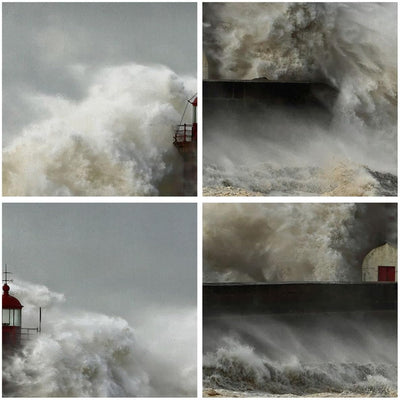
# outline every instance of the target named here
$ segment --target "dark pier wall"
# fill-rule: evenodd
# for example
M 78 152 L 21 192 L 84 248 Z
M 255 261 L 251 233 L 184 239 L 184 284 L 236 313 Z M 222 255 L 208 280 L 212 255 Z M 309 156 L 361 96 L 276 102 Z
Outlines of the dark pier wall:
M 310 105 L 330 107 L 336 98 L 337 94 L 337 90 L 324 83 L 302 82 L 276 82 L 264 80 L 207 80 L 203 82 L 203 96 L 205 101 L 220 99 L 225 99 L 248 100 L 252 99 L 266 103 L 278 105 L 302 105 L 306 104 Z
M 224 313 L 239 314 L 259 314 L 325 312 L 397 310 L 397 283 L 376 283 L 347 284 L 341 283 L 302 283 L 256 284 L 203 284 L 203 314 L 205 318 Z

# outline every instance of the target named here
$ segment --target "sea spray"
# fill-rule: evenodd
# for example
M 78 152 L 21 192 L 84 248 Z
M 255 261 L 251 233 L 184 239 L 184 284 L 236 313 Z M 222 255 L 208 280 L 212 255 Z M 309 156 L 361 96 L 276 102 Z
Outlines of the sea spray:
M 19 298 L 24 305 L 23 326 L 37 320 L 37 305 L 45 306 L 45 321 L 41 334 L 25 343 L 21 351 L 10 356 L 3 364 L 3 395 L 10 397 L 156 397 L 196 396 L 195 328 L 196 314 L 194 310 L 176 310 L 175 314 L 160 308 L 143 320 L 137 334 L 127 321 L 122 318 L 77 310 L 60 309 L 60 305 L 64 300 L 63 295 L 51 292 L 44 286 L 19 281 L 19 285 L 13 285 L 13 294 Z M 160 315 L 164 329 L 158 329 L 155 335 L 154 328 Z M 164 314 L 169 316 L 168 322 L 163 319 Z
M 254 281 L 258 282 L 279 281 L 361 281 L 361 261 L 371 249 L 386 242 L 397 243 L 396 206 L 389 204 L 347 204 L 204 204 L 203 252 L 204 256 L 204 281 L 209 282 L 241 282 Z
M 339 4 L 295 3 L 217 3 L 204 5 L 204 47 L 211 79 L 251 79 L 263 77 L 270 80 L 324 82 L 336 88 L 338 93 L 335 102 L 329 106 L 330 122 L 322 118 L 318 109 L 310 107 L 300 111 L 275 105 L 244 104 L 229 100 L 208 108 L 206 98 L 204 118 L 204 162 L 205 168 L 204 185 L 211 188 L 240 187 L 252 193 L 275 195 L 395 195 L 397 191 L 397 99 L 396 4 L 354 3 Z
M 381 313 L 355 313 L 311 314 L 280 316 L 240 316 L 240 324 L 237 318 L 222 315 L 216 318 L 205 321 L 204 338 L 203 387 L 227 391 L 226 396 L 236 391 L 235 396 L 244 397 L 249 396 L 266 397 L 270 395 L 305 396 L 378 396 L 396 396 L 397 388 L 397 361 L 396 312 L 385 312 Z
M 364 397 L 393 397 L 397 395 L 397 311 L 337 312 L 305 312 L 267 315 L 235 309 L 236 313 L 205 313 L 203 325 L 203 384 L 205 395 L 233 397 L 269 397 L 273 396 Z M 204 282 L 275 282 L 310 281 L 361 282 L 361 268 L 363 257 L 372 249 L 386 242 L 397 243 L 397 204 L 352 204 L 346 203 L 264 204 L 204 204 L 203 238 Z M 249 299 L 248 306 L 256 299 Z
M 44 110 L 47 117 L 26 127 L 3 151 L 3 194 L 8 195 L 153 195 L 178 193 L 182 167 L 180 158 L 172 145 L 173 127 L 179 123 L 186 101 L 196 90 L 195 78 L 180 77 L 165 66 L 146 66 L 135 64 L 128 65 L 104 68 L 95 72 L 87 87 L 87 94 L 81 101 L 74 101 L 58 96 L 48 96 L 38 93 L 29 96 L 29 102 Z

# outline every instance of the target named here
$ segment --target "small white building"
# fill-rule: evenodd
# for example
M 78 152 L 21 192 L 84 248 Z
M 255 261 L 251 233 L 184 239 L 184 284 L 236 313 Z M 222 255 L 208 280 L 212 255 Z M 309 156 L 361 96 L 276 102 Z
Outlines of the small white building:
M 391 244 L 387 243 L 374 249 L 369 252 L 364 259 L 362 265 L 362 280 L 368 282 L 397 282 L 397 248 Z

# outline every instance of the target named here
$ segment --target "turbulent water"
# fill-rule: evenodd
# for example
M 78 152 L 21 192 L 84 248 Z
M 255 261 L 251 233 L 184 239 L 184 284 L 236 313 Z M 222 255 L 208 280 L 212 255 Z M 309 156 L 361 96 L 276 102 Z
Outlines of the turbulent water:
M 54 97 L 37 94 L 27 96 L 26 100 L 45 115 L 40 121 L 30 124 L 3 149 L 3 194 L 8 195 L 93 195 L 168 195 L 179 194 L 182 174 L 182 162 L 173 144 L 173 127 L 179 123 L 187 99 L 193 96 L 196 90 L 195 78 L 179 77 L 165 66 L 147 66 L 132 64 L 121 66 L 104 68 L 94 73 L 86 89 L 86 97 L 79 101 L 72 101 L 58 96 Z
M 228 397 L 261 396 L 334 396 L 393 397 L 397 395 L 397 318 L 395 312 L 351 314 L 318 314 L 279 316 L 241 316 L 240 318 L 223 316 L 205 321 L 204 338 L 203 385 L 206 389 L 205 393 L 219 393 Z
M 227 3 L 206 3 L 204 7 L 204 48 L 208 63 L 209 79 L 251 79 L 264 77 L 270 80 L 324 82 L 337 90 L 335 101 L 325 107 L 325 114 L 318 108 L 306 106 L 302 109 L 274 104 L 251 103 L 229 100 L 210 101 L 206 99 L 204 110 L 204 184 L 208 194 L 217 193 L 225 188 L 242 188 L 250 192 L 265 195 L 316 195 L 347 196 L 397 195 L 397 5 L 393 3 L 380 4 L 372 3 Z
M 63 295 L 51 292 L 46 287 L 21 282 L 20 286 L 12 285 L 13 294 L 17 296 L 24 305 L 23 316 L 23 327 L 37 326 L 37 306 L 44 306 L 44 321 L 42 333 L 26 342 L 21 352 L 13 355 L 3 362 L 3 395 L 7 397 L 192 397 L 196 395 L 196 319 L 194 311 L 179 310 L 175 316 L 159 310 L 151 315 L 146 326 L 134 329 L 122 318 L 80 311 L 62 311 L 59 303 L 65 300 Z
M 203 348 L 203 385 L 205 396 L 247 397 L 296 396 L 361 396 L 397 396 L 397 311 L 384 311 L 341 313 L 296 313 L 265 315 L 248 314 L 248 304 L 233 315 L 215 312 L 204 315 Z M 203 212 L 203 240 L 204 282 L 361 282 L 361 267 L 363 259 L 370 250 L 386 242 L 397 243 L 397 204 L 322 204 L 318 203 L 248 204 L 205 204 Z M 226 309 L 232 309 L 228 296 Z
M 370 250 L 386 242 L 395 244 L 397 240 L 397 209 L 395 204 L 311 204 L 204 204 L 203 240 L 204 282 L 259 282 L 282 281 L 329 281 L 356 282 L 361 280 L 361 267 L 363 259 Z

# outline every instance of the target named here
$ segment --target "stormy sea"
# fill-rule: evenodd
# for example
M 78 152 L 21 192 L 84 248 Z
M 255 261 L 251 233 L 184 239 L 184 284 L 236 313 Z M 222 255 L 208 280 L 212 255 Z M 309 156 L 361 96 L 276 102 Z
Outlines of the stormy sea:
M 50 291 L 47 287 L 27 282 L 19 281 L 12 284 L 12 293 L 24 304 L 22 323 L 22 327 L 38 327 L 38 306 L 43 307 L 42 330 L 41 334 L 31 334 L 29 340 L 24 336 L 23 345 L 20 351 L 3 356 L 3 397 L 196 397 L 196 311 L 191 309 L 152 311 L 136 328 L 124 318 L 79 310 L 66 309 L 62 306 L 68 303 L 63 294 Z
M 237 98 L 233 95 L 218 98 L 210 96 L 206 85 L 204 91 L 204 147 L 203 186 L 205 195 L 257 195 L 392 196 L 397 194 L 397 5 L 393 3 L 208 3 L 204 5 L 203 37 L 206 63 L 205 78 L 211 81 L 264 80 L 263 90 L 269 91 L 267 82 L 280 82 L 282 87 L 291 83 L 322 84 L 331 90 L 329 95 L 313 90 L 314 102 L 300 101 L 294 105 L 281 102 L 279 96 L 270 98 L 267 102 L 256 99 Z
M 43 117 L 38 121 L 26 126 L 3 147 L 3 194 L 9 196 L 99 196 L 135 196 L 180 195 L 183 166 L 181 158 L 172 144 L 174 128 L 180 121 L 188 99 L 196 92 L 196 78 L 179 76 L 167 67 L 161 65 L 149 66 L 135 63 L 98 69 L 86 84 L 86 95 L 81 101 L 72 101 L 61 96 L 51 96 L 38 93 L 28 93 L 25 100 L 32 107 L 42 111 Z M 84 71 L 76 67 L 73 71 L 79 81 Z
M 256 309 L 243 306 L 240 310 L 221 303 L 218 309 L 204 314 L 203 347 L 203 391 L 205 396 L 253 397 L 397 397 L 397 311 L 390 309 L 361 311 L 281 312 L 260 314 Z M 313 283 L 318 282 L 359 284 L 361 280 L 361 267 L 363 259 L 370 250 L 384 243 L 397 243 L 397 209 L 395 204 L 205 204 L 203 213 L 204 221 L 203 238 L 204 282 L 214 285 L 232 283 L 236 285 L 247 283 Z
M 204 320 L 203 388 L 206 396 L 222 395 L 226 397 L 314 396 L 319 397 L 397 397 L 397 312 L 392 312 L 368 313 L 336 313 L 273 315 L 251 315 L 231 316 L 226 315 Z

